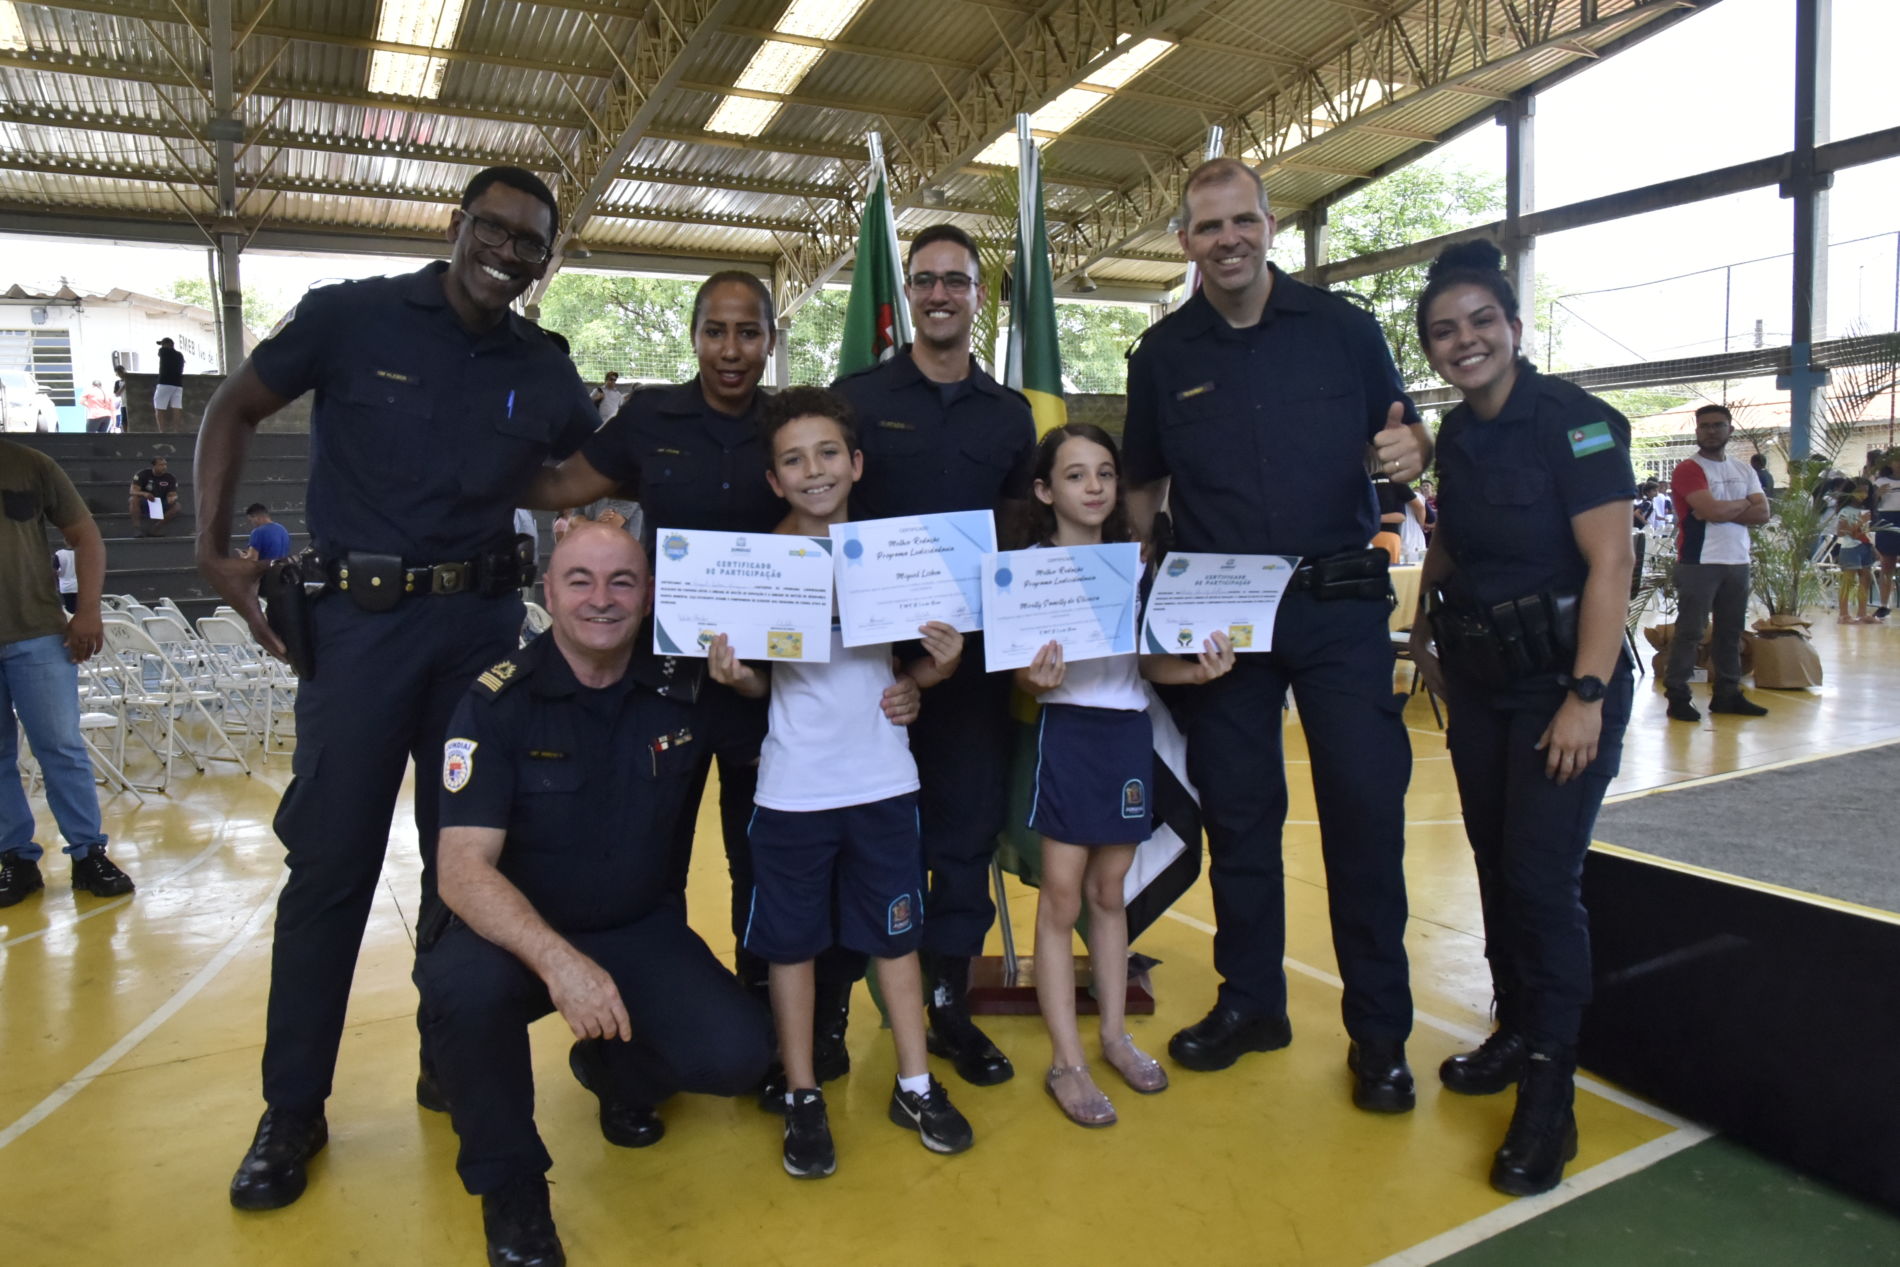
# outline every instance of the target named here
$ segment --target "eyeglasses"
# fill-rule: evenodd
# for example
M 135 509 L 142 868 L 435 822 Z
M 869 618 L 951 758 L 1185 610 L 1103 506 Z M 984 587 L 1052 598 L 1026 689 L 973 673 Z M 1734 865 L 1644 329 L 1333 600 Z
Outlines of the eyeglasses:
M 960 272 L 949 272 L 941 274 L 926 272 L 911 274 L 907 281 L 913 289 L 921 293 L 928 293 L 941 282 L 946 292 L 952 295 L 968 294 L 975 281 L 970 275 Z
M 532 264 L 544 263 L 551 258 L 552 248 L 546 241 L 536 235 L 512 233 L 506 226 L 473 212 L 464 211 L 464 215 L 477 239 L 488 246 L 497 247 L 512 243 L 514 254 L 523 261 Z

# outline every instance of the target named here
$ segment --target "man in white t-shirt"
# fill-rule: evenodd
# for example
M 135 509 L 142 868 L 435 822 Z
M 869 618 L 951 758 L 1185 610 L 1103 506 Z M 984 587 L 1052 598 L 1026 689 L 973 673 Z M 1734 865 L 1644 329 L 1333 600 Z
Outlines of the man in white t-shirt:
M 1679 515 L 1678 560 L 1675 572 L 1678 613 L 1664 680 L 1670 719 L 1699 722 L 1701 715 L 1691 700 L 1689 684 L 1704 630 L 1713 614 L 1714 627 L 1711 649 L 1713 688 L 1709 711 L 1757 717 L 1768 711 L 1741 694 L 1740 646 L 1751 586 L 1749 526 L 1767 522 L 1770 509 L 1755 472 L 1746 462 L 1726 456 L 1733 418 L 1725 406 L 1710 404 L 1696 410 L 1697 453 L 1677 465 L 1671 477 L 1671 493 Z
M 598 409 L 601 423 L 603 426 L 616 415 L 628 394 L 617 387 L 619 376 L 616 371 L 609 371 L 605 374 L 603 384 L 591 393 L 590 397 Z

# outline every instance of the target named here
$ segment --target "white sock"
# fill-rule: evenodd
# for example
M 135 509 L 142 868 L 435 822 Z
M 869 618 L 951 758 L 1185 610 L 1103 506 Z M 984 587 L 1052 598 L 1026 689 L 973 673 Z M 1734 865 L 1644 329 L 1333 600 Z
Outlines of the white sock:
M 928 1094 L 930 1076 L 926 1073 L 911 1077 L 898 1077 L 898 1085 L 901 1091 L 916 1095 L 921 1096 Z

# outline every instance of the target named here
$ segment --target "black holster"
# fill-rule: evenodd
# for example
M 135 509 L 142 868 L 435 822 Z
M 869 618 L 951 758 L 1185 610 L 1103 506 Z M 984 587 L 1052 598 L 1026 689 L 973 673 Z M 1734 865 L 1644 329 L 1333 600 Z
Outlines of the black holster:
M 300 553 L 273 561 L 267 568 L 259 587 L 260 596 L 266 603 L 265 622 L 284 644 L 288 663 L 298 678 L 313 681 L 316 670 L 314 616 L 313 605 L 329 578 L 315 551 L 307 549 Z
M 1296 574 L 1293 588 L 1308 592 L 1320 601 L 1391 598 L 1390 571 L 1390 556 L 1384 549 L 1374 548 L 1343 553 L 1312 560 L 1302 565 Z
M 1579 595 L 1538 593 L 1486 606 L 1464 601 L 1441 590 L 1435 593 L 1429 618 L 1440 657 L 1458 672 L 1492 689 L 1507 690 L 1529 680 L 1569 672 L 1574 664 L 1577 645 Z

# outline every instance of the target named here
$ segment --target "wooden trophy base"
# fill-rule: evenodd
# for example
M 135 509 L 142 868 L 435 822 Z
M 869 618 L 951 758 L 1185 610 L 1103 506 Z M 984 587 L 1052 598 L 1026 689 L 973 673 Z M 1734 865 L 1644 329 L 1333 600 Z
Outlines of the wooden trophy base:
M 966 1005 L 972 1015 L 1039 1015 L 1040 1011 L 1034 985 L 1034 960 L 1030 955 L 1017 958 L 1015 973 L 1010 972 L 1006 956 L 980 956 L 972 959 Z M 1098 1003 L 1090 992 L 1093 977 L 1088 956 L 1077 956 L 1075 996 L 1077 1015 L 1095 1015 L 1099 1013 Z M 1129 979 L 1125 1011 L 1129 1015 L 1153 1015 L 1155 1002 L 1146 973 Z

